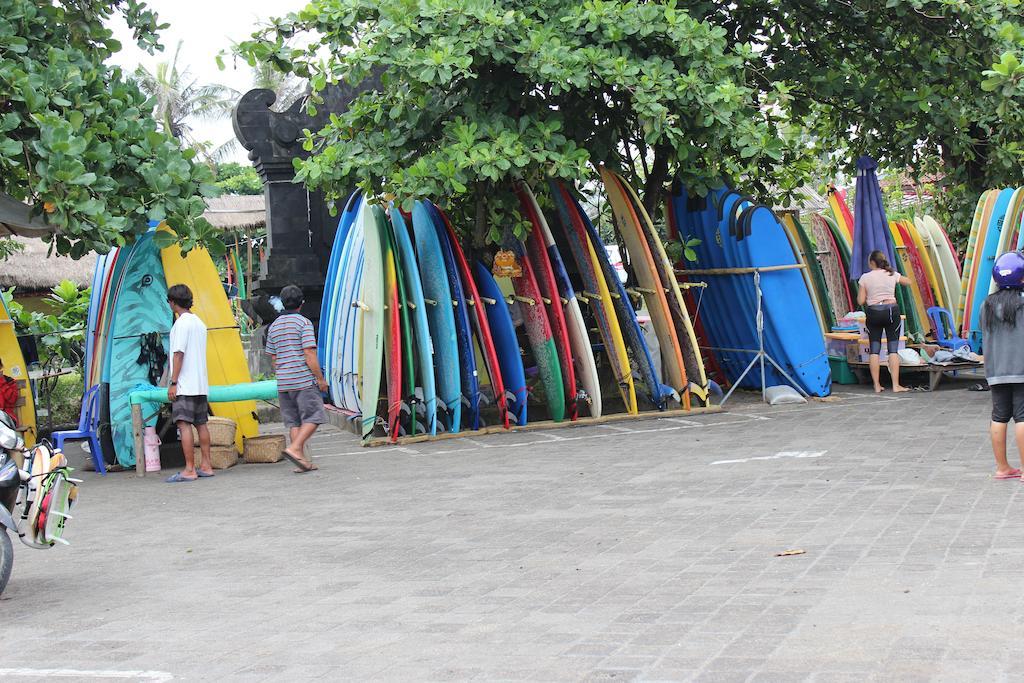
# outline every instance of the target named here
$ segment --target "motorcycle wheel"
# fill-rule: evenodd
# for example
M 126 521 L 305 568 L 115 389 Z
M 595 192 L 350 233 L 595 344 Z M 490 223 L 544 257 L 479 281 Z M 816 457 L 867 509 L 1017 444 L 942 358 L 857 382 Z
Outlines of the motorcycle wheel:
M 6 587 L 11 574 L 13 563 L 13 548 L 11 540 L 6 529 L 0 527 L 0 596 Z

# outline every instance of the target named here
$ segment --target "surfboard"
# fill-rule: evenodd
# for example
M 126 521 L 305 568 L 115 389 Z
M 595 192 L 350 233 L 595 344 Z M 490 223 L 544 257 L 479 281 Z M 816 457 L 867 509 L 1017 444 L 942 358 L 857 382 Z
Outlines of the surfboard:
M 626 194 L 634 211 L 651 251 L 655 265 L 665 291 L 671 317 L 679 342 L 687 385 L 684 402 L 692 396 L 702 405 L 707 405 L 709 387 L 702 357 L 688 308 L 672 264 L 651 218 L 636 192 L 622 176 L 610 171 Z
M 14 322 L 11 318 L 5 301 L 0 297 L 0 358 L 3 362 L 4 373 L 19 383 L 19 393 L 25 404 L 15 409 L 18 426 L 28 428 L 22 435 L 26 447 L 30 447 L 36 443 L 36 417 L 33 397 L 27 369 L 21 349 L 18 343 Z
M 787 212 L 781 216 L 781 223 L 784 228 L 797 262 L 804 267 L 800 269 L 817 316 L 822 334 L 830 331 L 835 322 L 835 318 L 827 294 L 827 290 L 814 249 L 808 238 L 791 213 Z
M 536 279 L 550 326 L 562 376 L 565 411 L 571 421 L 578 418 L 577 394 L 578 388 L 567 321 L 563 310 L 561 296 L 549 256 L 540 222 L 542 220 L 540 207 L 532 193 L 524 183 L 519 183 L 516 188 L 520 206 L 531 226 L 531 231 L 524 241 L 525 252 Z
M 980 314 L 981 306 L 988 293 L 989 282 L 994 264 L 1009 203 L 1014 193 L 1014 189 L 1006 188 L 999 192 L 986 228 L 983 234 L 979 235 L 978 244 L 982 246 L 976 249 L 972 265 L 972 278 L 964 320 L 964 338 L 968 340 L 975 351 L 980 352 L 982 348 L 982 338 L 980 324 Z
M 812 333 L 815 327 L 814 314 L 809 295 L 801 296 L 799 283 L 803 278 L 793 270 L 780 270 L 760 273 L 767 327 L 771 327 L 777 335 L 780 345 L 777 361 L 783 364 L 783 368 L 812 395 L 827 396 L 831 391 L 831 375 L 823 337 Z M 746 209 L 739 219 L 744 237 L 738 244 L 747 253 L 751 267 L 765 267 L 796 262 L 783 238 L 784 229 L 771 209 L 762 205 L 752 205 Z
M 978 242 L 979 236 L 987 225 L 999 193 L 994 190 L 986 190 L 982 194 L 976 207 L 961 269 L 961 275 L 960 296 L 955 316 L 956 327 L 960 333 L 964 334 L 964 321 L 969 299 L 972 279 L 974 275 L 973 268 L 975 252 L 978 248 Z
M 467 301 L 445 222 L 437 208 L 428 201 L 424 201 L 431 215 L 444 263 L 451 295 L 458 347 L 460 377 L 461 381 L 461 401 L 465 409 L 462 414 L 462 422 L 468 429 L 477 430 L 480 425 L 480 397 L 479 380 L 475 356 L 473 349 L 472 332 Z
M 511 283 L 523 317 L 523 325 L 544 394 L 550 417 L 555 423 L 564 420 L 566 403 L 561 369 L 555 342 L 547 315 L 539 285 L 532 267 L 525 253 L 525 247 L 519 241 L 511 240 L 506 244 L 514 253 L 522 271 L 521 275 L 508 278 Z M 502 278 L 496 278 L 500 287 Z
M 384 352 L 384 338 L 388 315 L 385 293 L 384 255 L 382 247 L 381 223 L 378 217 L 383 210 L 378 206 L 368 204 L 367 209 L 361 212 L 359 217 L 364 237 L 364 258 L 359 298 L 354 302 L 362 311 L 359 339 L 358 366 L 360 405 L 360 431 L 364 439 L 370 437 L 378 421 Z
M 705 294 L 706 282 L 696 277 L 692 277 L 685 273 L 688 266 L 687 260 L 682 256 L 674 266 L 681 273 L 678 277 L 688 283 L 683 292 L 689 311 L 693 312 L 691 322 L 698 345 L 698 349 L 704 349 L 701 354 L 707 378 L 715 376 L 722 385 L 727 381 L 726 376 L 718 361 L 716 354 L 710 351 L 714 343 L 707 330 L 700 314 Z M 677 210 L 673 195 L 679 191 L 675 188 L 665 196 L 665 213 L 669 239 L 676 239 L 685 244 L 694 234 L 690 225 L 692 216 L 688 206 L 691 201 L 705 201 L 699 197 L 691 198 L 685 192 L 681 199 L 682 211 Z
M 899 234 L 900 239 L 909 256 L 914 275 L 914 279 L 925 310 L 935 305 L 935 299 L 932 287 L 932 282 L 923 259 L 911 234 L 907 229 L 906 223 L 902 220 L 894 221 L 895 227 Z M 923 320 L 927 320 L 926 316 Z
M 498 410 L 499 419 L 505 428 L 509 429 L 508 400 L 507 391 L 505 387 L 490 325 L 472 272 L 454 229 L 447 215 L 439 207 L 435 207 L 444 224 L 453 253 L 462 284 L 468 312 L 477 341 L 477 348 L 473 351 L 478 371 L 485 373 L 492 390 Z
M 959 299 L 960 274 L 954 257 L 955 253 L 951 249 L 948 239 L 941 227 L 929 216 L 925 216 L 920 220 L 919 231 L 923 235 L 927 234 L 931 241 L 930 249 L 933 255 L 933 263 L 937 266 L 945 292 L 946 307 L 953 316 Z
M 666 292 L 649 245 L 635 213 L 630 205 L 623 188 L 603 165 L 600 169 L 617 230 L 625 244 L 635 276 L 639 285 L 635 290 L 642 294 L 661 348 L 662 374 L 666 383 L 681 396 L 688 390 L 688 384 L 680 343 L 670 312 Z
M 854 223 L 854 218 L 846 202 L 845 192 L 830 184 L 827 191 L 827 195 L 830 208 L 833 214 L 836 225 L 839 228 L 840 232 L 835 239 L 844 241 L 848 248 L 852 248 L 852 244 Z
M 351 194 L 344 208 L 335 234 L 326 276 L 318 328 L 317 343 L 318 360 L 326 379 L 331 376 L 336 355 L 328 352 L 328 345 L 333 336 L 333 327 L 338 319 L 335 314 L 340 291 L 339 280 L 345 246 L 350 228 L 356 217 L 361 203 L 361 194 L 357 191 Z
M 637 398 L 629 358 L 607 280 L 602 273 L 601 265 L 587 228 L 589 220 L 566 186 L 551 180 L 550 185 L 558 212 L 562 229 L 577 267 L 584 290 L 577 295 L 587 303 L 595 320 L 612 373 L 615 382 L 628 414 L 638 414 Z M 652 398 L 657 406 L 657 387 L 650 387 Z M 632 317 L 635 323 L 635 313 Z
M 97 256 L 90 288 L 90 296 L 88 308 L 85 335 L 85 353 L 83 363 L 83 384 L 86 391 L 94 386 L 92 374 L 92 366 L 99 310 L 101 306 L 103 285 L 108 271 L 108 254 L 102 254 Z
M 826 281 L 828 294 L 837 321 L 854 309 L 849 286 L 849 279 L 840 252 L 832 233 L 823 218 L 816 214 L 811 214 L 809 218 L 812 232 L 817 244 L 816 252 Z
M 1007 252 L 1017 249 L 1021 220 L 1024 213 L 1024 188 L 1019 188 L 1014 190 L 1008 205 L 998 246 L 995 251 L 995 257 Z M 993 279 L 989 276 L 989 294 L 998 291 L 998 287 Z M 991 276 L 991 270 L 986 274 Z M 994 259 L 992 265 L 994 269 Z
M 944 292 L 937 273 L 932 261 L 932 257 L 927 246 L 913 221 L 901 219 L 900 224 L 903 230 L 905 241 L 909 240 L 913 247 L 913 251 L 916 255 L 928 284 L 928 295 L 925 300 L 932 299 L 929 307 L 936 306 L 946 308 Z
M 436 390 L 439 398 L 437 409 L 447 429 L 452 432 L 459 432 L 461 424 L 461 390 L 458 347 L 451 293 L 443 256 L 432 218 L 426 205 L 421 201 L 417 201 L 414 206 L 412 217 L 418 263 L 433 348 Z
M 159 333 L 165 353 L 169 350 L 169 333 L 172 323 L 172 315 L 166 300 L 167 288 L 160 251 L 153 242 L 153 230 L 139 237 L 131 248 L 124 270 L 122 282 L 114 300 L 110 330 L 109 405 L 112 443 L 118 462 L 125 467 L 133 467 L 135 463 L 134 441 L 129 393 L 139 385 L 150 383 L 150 368 L 137 362 L 141 348 L 142 336 L 149 333 Z M 146 427 L 155 425 L 157 405 L 147 404 L 143 406 Z M 218 279 L 217 287 L 223 292 Z
M 193 311 L 207 327 L 207 371 L 210 385 L 230 385 L 248 383 L 252 381 L 238 325 L 216 267 L 208 251 L 200 247 L 195 248 L 182 258 L 178 245 L 170 245 L 159 252 L 167 285 L 184 284 L 193 292 Z M 210 403 L 214 415 L 236 422 L 235 446 L 242 453 L 244 439 L 259 435 L 255 400 L 228 403 Z
M 355 216 L 347 232 L 340 259 L 338 276 L 335 283 L 334 308 L 330 313 L 335 319 L 329 323 L 325 352 L 328 358 L 329 373 L 326 377 L 332 403 L 350 417 L 361 415 L 359 380 L 358 352 L 363 310 L 353 304 L 360 298 L 365 248 L 362 213 L 370 211 L 365 201 L 360 201 Z
M 399 434 L 403 383 L 402 327 L 397 268 L 391 240 L 388 219 L 382 207 L 375 205 L 371 207 L 376 224 L 381 248 L 384 299 L 383 330 L 384 370 L 387 402 L 385 412 L 387 416 L 386 432 L 391 443 L 396 442 Z
M 538 238 L 543 240 L 558 288 L 558 292 L 569 335 L 575 374 L 582 389 L 581 401 L 589 406 L 589 412 L 592 417 L 600 417 L 602 413 L 602 405 L 599 376 L 586 324 L 583 317 L 581 308 L 550 227 L 530 188 L 524 184 L 523 189 L 536 209 Z
M 520 426 L 527 424 L 527 393 L 525 371 L 513 321 L 502 291 L 488 268 L 483 263 L 476 261 L 473 268 L 480 299 L 482 301 L 495 348 L 496 356 L 499 362 L 501 378 L 507 393 L 507 413 L 510 420 Z
M 398 260 L 408 295 L 417 369 L 418 386 L 423 394 L 410 406 L 414 423 L 421 413 L 424 417 L 426 431 L 432 435 L 436 434 L 437 401 L 432 346 L 426 304 L 424 299 L 417 261 L 408 227 L 400 211 L 392 204 L 389 210 L 391 222 L 397 245 Z
M 421 430 L 412 411 L 416 398 L 416 389 L 415 336 L 412 318 L 409 293 L 406 288 L 404 275 L 401 268 L 401 264 L 394 227 L 389 218 L 384 227 L 394 273 L 398 302 L 399 327 L 401 339 L 400 343 L 401 371 L 398 433 L 405 435 L 414 435 Z

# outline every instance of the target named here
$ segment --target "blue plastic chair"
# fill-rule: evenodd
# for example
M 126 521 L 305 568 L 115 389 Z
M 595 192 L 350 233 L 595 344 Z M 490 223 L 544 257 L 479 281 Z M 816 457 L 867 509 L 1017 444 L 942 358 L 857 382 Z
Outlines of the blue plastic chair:
M 947 309 L 936 306 L 927 309 L 927 314 L 935 332 L 937 344 L 942 347 L 952 351 L 965 346 L 970 346 L 968 341 L 960 337 L 956 336 L 955 331 L 952 314 Z
M 96 471 L 103 476 L 107 473 L 99 441 L 96 432 L 96 427 L 98 412 L 98 385 L 87 390 L 83 398 L 79 424 L 77 430 L 58 431 L 51 435 L 56 448 L 63 450 L 65 441 L 88 439 L 90 451 Z

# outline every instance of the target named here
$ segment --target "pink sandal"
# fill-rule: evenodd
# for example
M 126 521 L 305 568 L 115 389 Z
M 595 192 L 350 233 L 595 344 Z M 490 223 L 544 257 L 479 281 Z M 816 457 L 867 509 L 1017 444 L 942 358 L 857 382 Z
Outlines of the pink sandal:
M 1006 473 L 993 475 L 993 478 L 998 480 L 1019 479 L 1021 478 L 1021 469 L 1013 469 Z

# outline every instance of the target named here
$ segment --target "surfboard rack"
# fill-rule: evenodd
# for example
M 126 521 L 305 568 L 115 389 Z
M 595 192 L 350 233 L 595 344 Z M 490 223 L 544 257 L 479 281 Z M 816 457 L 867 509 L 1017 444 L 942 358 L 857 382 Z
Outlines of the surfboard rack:
M 662 411 L 653 410 L 636 413 L 613 413 L 596 417 L 580 417 L 575 420 L 565 420 L 558 422 L 547 420 L 529 422 L 525 425 L 515 425 L 512 421 L 507 429 L 500 424 L 485 426 L 478 430 L 467 430 L 454 433 L 446 432 L 434 435 L 420 434 L 398 438 L 397 442 L 393 442 L 387 437 L 373 437 L 361 441 L 362 447 L 375 447 L 400 445 L 407 445 L 451 439 L 503 433 L 520 432 L 599 425 L 631 420 L 675 418 L 723 412 L 721 406 L 681 408 Z M 348 426 L 334 421 L 335 411 L 328 410 L 328 420 L 340 428 L 352 432 Z

